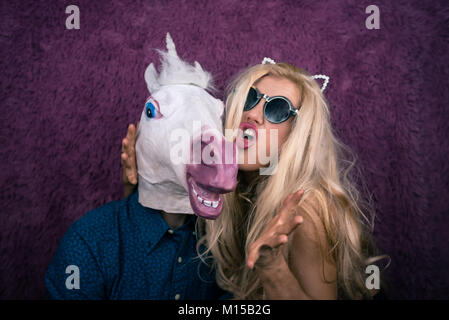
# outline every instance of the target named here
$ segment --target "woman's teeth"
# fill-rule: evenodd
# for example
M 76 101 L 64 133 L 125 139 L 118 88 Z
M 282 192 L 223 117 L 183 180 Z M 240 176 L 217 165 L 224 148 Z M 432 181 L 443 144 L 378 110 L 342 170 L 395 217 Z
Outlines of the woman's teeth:
M 253 140 L 255 137 L 255 133 L 254 129 L 248 128 L 243 131 L 243 138 L 247 138 L 249 140 Z
M 192 189 L 199 202 L 208 207 L 210 207 L 217 208 L 219 203 L 220 199 L 217 201 L 209 201 L 204 199 L 199 196 L 193 185 L 191 183 Z

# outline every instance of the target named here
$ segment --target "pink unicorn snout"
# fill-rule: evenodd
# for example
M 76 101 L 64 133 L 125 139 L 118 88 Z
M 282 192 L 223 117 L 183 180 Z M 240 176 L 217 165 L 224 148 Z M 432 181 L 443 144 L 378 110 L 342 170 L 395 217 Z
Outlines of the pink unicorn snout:
M 209 219 L 216 219 L 221 212 L 222 208 L 222 199 L 221 194 L 228 193 L 235 189 L 237 182 L 237 174 L 238 170 L 237 157 L 237 149 L 235 143 L 229 142 L 222 136 L 208 134 L 203 132 L 200 139 L 201 147 L 197 146 L 192 146 L 191 150 L 197 151 L 193 158 L 198 159 L 198 152 L 201 151 L 201 157 L 199 163 L 188 164 L 186 168 L 186 176 L 189 193 L 190 202 L 193 210 L 198 216 Z

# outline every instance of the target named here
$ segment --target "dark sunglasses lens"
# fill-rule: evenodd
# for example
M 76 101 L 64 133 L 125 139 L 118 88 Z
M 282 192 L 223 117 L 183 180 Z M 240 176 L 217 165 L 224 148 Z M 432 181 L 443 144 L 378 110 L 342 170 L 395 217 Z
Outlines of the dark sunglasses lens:
M 288 104 L 285 100 L 278 98 L 276 98 L 267 103 L 267 104 L 265 108 L 265 115 L 268 121 L 272 122 L 273 123 L 279 123 L 284 121 L 289 118 L 290 113 L 290 109 Z
M 257 93 L 255 89 L 254 88 L 250 88 L 248 94 L 245 104 L 244 109 L 246 111 L 252 109 L 257 103 Z

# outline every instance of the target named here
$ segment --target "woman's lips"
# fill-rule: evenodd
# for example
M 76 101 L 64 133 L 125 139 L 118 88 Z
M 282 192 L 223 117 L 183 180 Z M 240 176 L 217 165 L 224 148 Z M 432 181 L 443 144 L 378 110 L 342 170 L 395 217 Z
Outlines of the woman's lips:
M 257 137 L 258 136 L 257 127 L 247 122 L 244 122 L 240 124 L 236 141 L 237 146 L 241 149 L 247 149 L 256 143 Z M 254 130 L 254 135 L 252 139 L 244 138 L 244 131 L 248 129 L 250 129 Z

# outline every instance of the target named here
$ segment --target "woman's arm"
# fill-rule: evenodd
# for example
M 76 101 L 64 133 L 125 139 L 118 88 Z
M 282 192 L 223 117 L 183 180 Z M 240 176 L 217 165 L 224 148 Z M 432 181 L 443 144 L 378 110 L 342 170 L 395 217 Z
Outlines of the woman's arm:
M 307 295 L 313 299 L 337 299 L 337 268 L 335 263 L 328 260 L 326 257 L 330 250 L 325 231 L 324 226 L 320 220 L 314 222 L 308 214 L 304 214 L 304 223 L 293 233 L 289 263 L 290 269 Z
M 254 254 L 258 246 L 259 254 L 263 256 L 264 263 L 256 264 L 256 271 L 262 283 L 267 299 L 337 299 L 336 270 L 335 265 L 327 261 L 321 254 L 320 243 L 324 252 L 327 252 L 326 239 L 323 225 L 315 224 L 307 214 L 302 216 L 303 220 L 300 226 L 295 222 L 299 221 L 298 216 L 294 217 L 295 210 L 290 208 L 295 205 L 294 199 L 287 199 L 280 212 L 266 228 L 259 239 L 250 247 L 249 262 L 250 268 L 254 259 L 259 259 Z M 287 262 L 283 253 L 287 235 L 289 235 L 290 245 Z M 290 212 L 290 222 L 287 217 L 286 212 Z M 276 247 L 276 238 L 280 239 Z M 280 219 L 283 211 L 284 220 Z M 314 210 L 318 209 L 315 205 Z M 325 282 L 335 280 L 329 283 Z
M 304 222 L 290 235 L 291 239 L 291 244 L 289 252 L 289 260 L 288 265 L 283 254 L 279 254 L 278 258 L 273 264 L 273 268 L 263 269 L 258 271 L 259 276 L 263 284 L 267 299 L 337 299 L 337 284 L 336 279 L 337 275 L 336 266 L 324 258 L 325 252 L 328 252 L 328 248 L 325 243 L 324 230 L 322 226 L 316 228 L 311 219 L 304 215 Z M 320 241 L 323 248 L 320 248 Z

